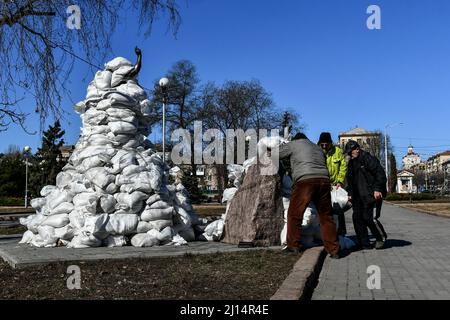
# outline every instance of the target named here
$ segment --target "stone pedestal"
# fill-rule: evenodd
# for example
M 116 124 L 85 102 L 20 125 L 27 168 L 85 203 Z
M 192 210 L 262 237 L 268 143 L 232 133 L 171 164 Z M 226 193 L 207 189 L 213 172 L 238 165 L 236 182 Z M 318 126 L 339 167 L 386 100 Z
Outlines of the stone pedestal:
M 281 191 L 281 182 L 278 174 L 272 175 L 262 175 L 261 172 L 268 172 L 261 165 L 255 164 L 249 168 L 241 186 L 231 201 L 225 222 L 224 237 L 222 242 L 233 244 L 238 244 L 242 241 L 247 242 L 252 242 L 254 246 L 271 246 L 280 245 L 280 234 L 284 225 L 283 216 L 284 211 L 283 207 Z

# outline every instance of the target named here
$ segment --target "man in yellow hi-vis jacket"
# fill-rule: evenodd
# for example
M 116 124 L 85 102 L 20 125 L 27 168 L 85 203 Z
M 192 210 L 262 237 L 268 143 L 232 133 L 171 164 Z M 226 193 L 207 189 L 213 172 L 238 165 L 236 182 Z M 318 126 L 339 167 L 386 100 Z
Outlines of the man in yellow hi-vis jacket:
M 327 167 L 329 172 L 331 185 L 340 188 L 344 186 L 347 170 L 347 165 L 342 149 L 338 147 L 333 145 L 333 141 L 329 132 L 321 132 L 318 144 L 323 150 L 326 157 Z M 336 212 L 340 210 L 335 209 L 335 214 L 337 214 L 338 218 L 338 235 L 346 236 L 345 216 L 344 216 L 343 212 Z

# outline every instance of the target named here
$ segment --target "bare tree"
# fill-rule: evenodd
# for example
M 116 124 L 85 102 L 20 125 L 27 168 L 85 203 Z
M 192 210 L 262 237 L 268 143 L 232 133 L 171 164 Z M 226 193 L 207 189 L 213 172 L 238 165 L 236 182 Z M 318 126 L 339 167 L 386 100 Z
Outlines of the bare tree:
M 32 112 L 39 113 L 41 121 L 41 131 L 45 120 L 50 113 L 59 118 L 63 113 L 61 106 L 62 97 L 71 97 L 67 84 L 76 59 L 84 61 L 93 68 L 97 68 L 111 50 L 110 43 L 111 37 L 124 12 L 135 12 L 139 17 L 139 28 L 144 30 L 144 34 L 148 37 L 152 25 L 159 14 L 168 15 L 168 26 L 175 34 L 180 23 L 176 0 L 143 0 L 135 1 L 115 0 L 105 1 L 89 0 L 81 1 L 77 4 L 80 12 L 80 29 L 70 29 L 65 25 L 69 15 L 74 13 L 67 9 L 74 3 L 68 0 L 2 0 L 0 4 L 0 81 L 2 85 L 0 92 L 0 130 L 6 130 L 11 123 L 17 123 L 25 129 L 24 124 L 26 117 Z M 25 97 L 33 97 L 36 106 L 25 108 L 22 103 Z
M 219 130 L 223 135 L 223 144 L 227 148 L 225 141 L 226 133 L 226 129 L 241 129 L 245 131 L 252 128 L 258 133 L 259 129 L 268 129 L 278 128 L 282 121 L 282 115 L 274 109 L 275 106 L 271 94 L 266 91 L 256 79 L 251 81 L 228 81 L 221 87 L 216 87 L 213 83 L 208 83 L 203 90 L 201 106 L 201 110 L 199 110 L 198 117 L 203 121 L 204 129 L 214 128 Z M 218 175 L 219 187 L 220 194 L 227 185 L 227 172 L 225 164 L 215 164 Z M 224 152 L 224 159 L 226 156 L 226 152 Z

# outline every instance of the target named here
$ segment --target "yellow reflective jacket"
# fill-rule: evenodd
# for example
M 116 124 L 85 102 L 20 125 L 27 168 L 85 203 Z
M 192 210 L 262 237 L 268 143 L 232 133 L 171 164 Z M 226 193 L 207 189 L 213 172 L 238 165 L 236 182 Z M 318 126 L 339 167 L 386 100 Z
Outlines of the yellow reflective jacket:
M 347 164 L 344 157 L 342 149 L 334 145 L 331 150 L 326 154 L 327 162 L 327 167 L 329 171 L 331 185 L 335 185 L 339 183 L 343 185 L 345 181 L 347 170 Z

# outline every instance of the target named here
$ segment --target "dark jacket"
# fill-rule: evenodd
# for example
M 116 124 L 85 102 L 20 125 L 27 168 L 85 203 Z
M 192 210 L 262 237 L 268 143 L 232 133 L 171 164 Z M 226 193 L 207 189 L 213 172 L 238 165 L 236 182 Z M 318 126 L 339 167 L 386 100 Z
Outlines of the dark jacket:
M 381 192 L 385 198 L 387 192 L 386 185 L 387 181 L 386 174 L 378 159 L 367 152 L 361 150 L 358 158 L 350 160 L 348 165 L 347 178 L 348 186 L 347 190 L 350 196 L 355 197 L 359 197 L 364 203 L 371 203 L 375 202 L 374 193 L 376 191 Z

